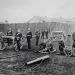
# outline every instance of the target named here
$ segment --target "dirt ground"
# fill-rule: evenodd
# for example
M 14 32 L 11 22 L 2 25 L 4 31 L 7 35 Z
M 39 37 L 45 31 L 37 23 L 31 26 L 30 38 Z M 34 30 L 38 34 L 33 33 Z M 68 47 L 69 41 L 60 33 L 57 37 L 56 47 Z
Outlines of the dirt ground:
M 30 50 L 27 49 L 27 44 L 25 44 L 24 48 L 19 52 L 17 52 L 12 49 L 7 50 L 7 49 L 3 51 L 0 51 L 0 75 L 75 75 L 75 59 L 74 55 L 73 57 L 67 57 L 64 55 L 56 55 L 55 53 L 51 54 L 48 54 L 50 57 L 48 60 L 38 62 L 38 63 L 30 65 L 26 65 L 26 62 L 37 58 L 42 56 L 47 55 L 47 54 L 35 53 L 35 50 L 38 50 L 38 47 L 35 46 L 35 41 L 32 41 L 32 49 Z

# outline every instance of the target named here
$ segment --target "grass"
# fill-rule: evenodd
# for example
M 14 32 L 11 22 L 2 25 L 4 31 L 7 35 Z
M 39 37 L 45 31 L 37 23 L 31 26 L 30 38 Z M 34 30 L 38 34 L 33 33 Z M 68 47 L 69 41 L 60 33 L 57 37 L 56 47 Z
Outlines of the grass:
M 38 47 L 35 46 L 35 39 L 32 39 L 32 50 L 28 50 L 27 47 L 26 40 L 24 41 L 24 45 L 23 50 L 18 53 L 17 53 L 13 50 L 0 51 L 0 58 L 2 58 L 6 57 L 11 56 L 11 57 L 10 58 L 0 59 L 0 75 L 3 75 L 1 74 L 6 75 L 75 75 L 75 58 L 73 57 L 67 57 L 64 55 L 49 54 L 50 56 L 51 57 L 47 60 L 40 62 L 36 63 L 38 64 L 29 65 L 29 66 L 25 64 L 26 62 L 37 58 L 43 56 L 47 54 L 36 53 L 33 51 L 38 50 Z M 40 38 L 40 42 L 42 41 Z M 16 56 L 12 57 L 14 55 Z

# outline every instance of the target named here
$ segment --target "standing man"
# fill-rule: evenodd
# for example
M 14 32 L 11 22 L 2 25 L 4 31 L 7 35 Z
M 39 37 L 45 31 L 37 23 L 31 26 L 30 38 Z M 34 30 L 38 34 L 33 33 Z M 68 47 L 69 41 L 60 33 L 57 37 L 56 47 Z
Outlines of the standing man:
M 21 46 L 22 34 L 19 29 L 18 29 L 15 36 L 15 40 L 17 44 L 17 49 L 20 50 Z
M 31 45 L 32 33 L 30 30 L 30 29 L 29 27 L 26 35 L 28 45 L 28 49 L 31 49 Z
M 48 30 L 46 30 L 45 33 L 46 35 L 46 39 L 48 39 Z
M 59 46 L 60 54 L 64 54 L 64 50 L 65 46 L 63 41 L 62 40 L 59 42 Z
M 72 46 L 72 50 L 73 48 L 75 51 L 75 39 Z
M 4 46 L 5 47 L 4 41 L 2 37 L 3 36 L 3 32 L 0 32 L 0 40 L 1 44 L 1 48 L 2 50 Z
M 75 52 L 75 32 L 73 32 L 72 37 L 73 42 L 72 49 L 74 49 Z
M 40 33 L 42 34 L 41 37 L 43 40 L 44 38 L 44 30 Z
M 13 36 L 13 33 L 10 27 L 7 33 L 7 36 Z M 11 39 L 8 38 L 7 40 L 8 44 L 9 47 L 11 44 Z
M 36 46 L 38 46 L 40 35 L 39 29 L 37 29 L 36 33 L 35 31 L 36 42 Z

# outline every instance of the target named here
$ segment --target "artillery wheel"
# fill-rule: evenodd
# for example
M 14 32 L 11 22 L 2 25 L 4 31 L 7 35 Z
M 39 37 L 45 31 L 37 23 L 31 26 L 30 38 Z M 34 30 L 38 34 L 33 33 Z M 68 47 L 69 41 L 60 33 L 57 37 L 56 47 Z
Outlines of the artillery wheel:
M 4 50 L 6 48 L 6 44 L 4 42 L 2 47 L 2 43 L 0 43 L 0 50 Z

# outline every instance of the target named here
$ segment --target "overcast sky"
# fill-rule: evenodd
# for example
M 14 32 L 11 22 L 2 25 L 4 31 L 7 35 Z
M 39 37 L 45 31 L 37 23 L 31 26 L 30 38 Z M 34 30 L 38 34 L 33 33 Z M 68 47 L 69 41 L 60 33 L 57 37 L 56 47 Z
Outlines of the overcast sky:
M 51 18 L 60 17 L 61 16 L 65 18 L 68 17 L 70 18 L 75 17 L 75 0 L 0 0 L 0 22 L 5 22 L 3 21 L 8 20 L 10 22 L 25 22 L 31 18 L 31 17 L 36 16 L 46 16 Z

